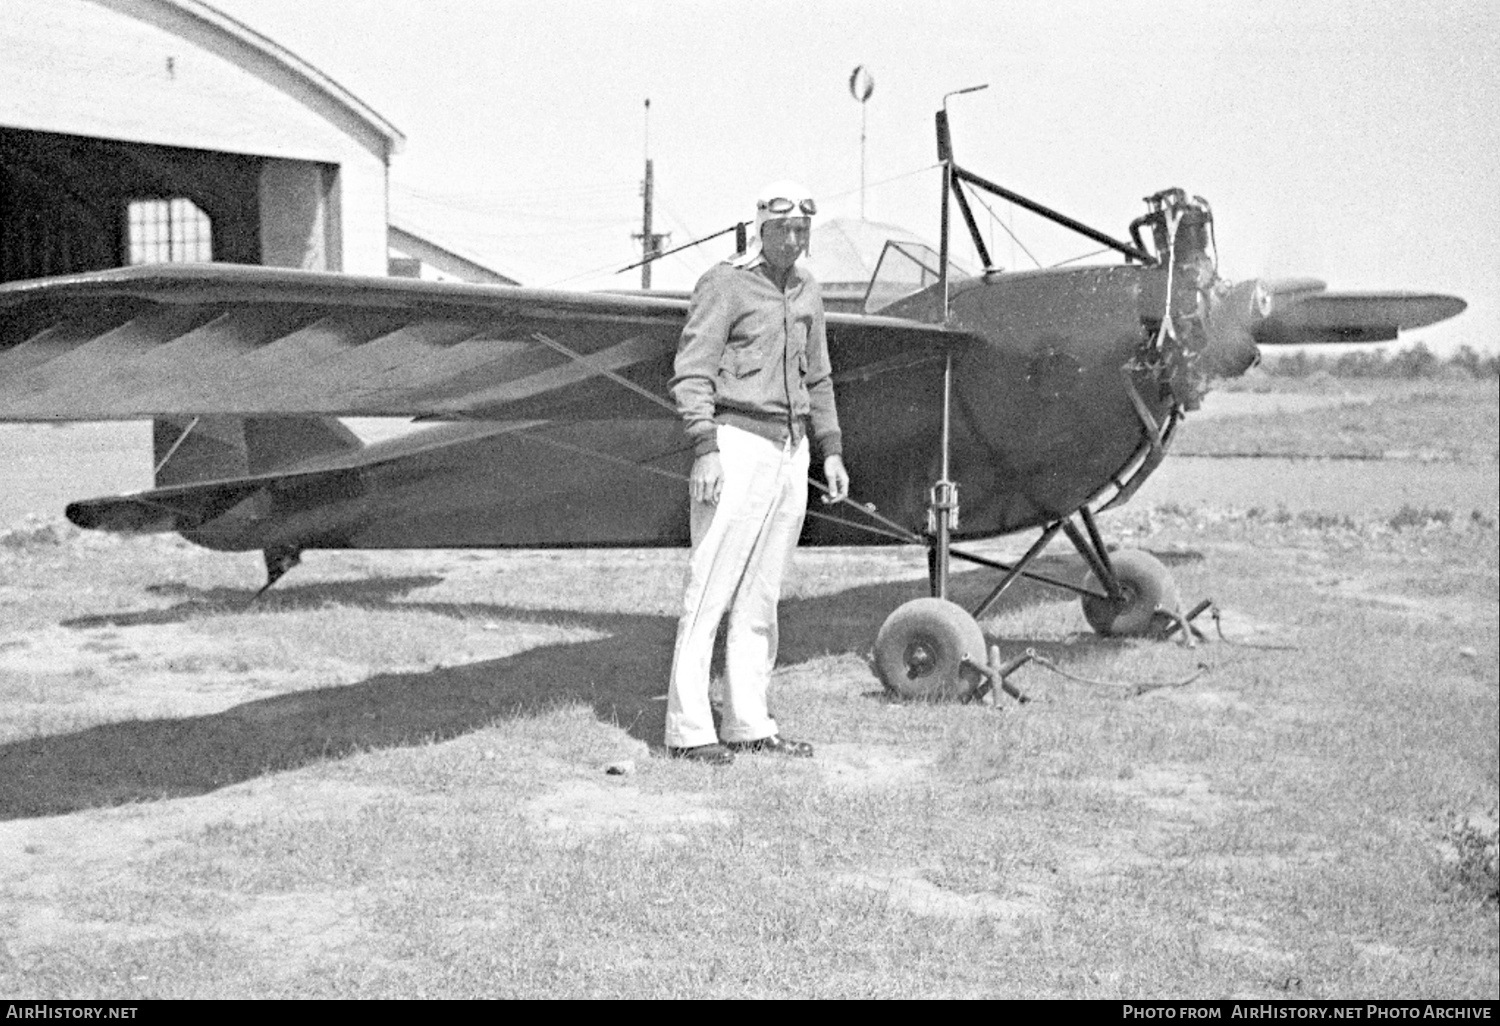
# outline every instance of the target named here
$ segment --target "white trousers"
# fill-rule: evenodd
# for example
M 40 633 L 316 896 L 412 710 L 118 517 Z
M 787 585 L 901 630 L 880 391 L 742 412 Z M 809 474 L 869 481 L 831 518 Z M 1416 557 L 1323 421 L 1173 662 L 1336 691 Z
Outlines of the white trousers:
M 748 742 L 776 735 L 778 729 L 767 708 L 767 692 L 778 649 L 777 607 L 784 575 L 806 514 L 809 442 L 779 444 L 742 429 L 722 424 L 716 429 L 724 478 L 718 504 L 691 502 L 691 554 L 685 582 L 683 612 L 679 622 L 669 689 L 664 743 L 672 747 L 696 747 L 717 742 L 709 698 L 710 666 L 720 621 L 728 611 L 724 700 L 721 707 L 722 741 Z

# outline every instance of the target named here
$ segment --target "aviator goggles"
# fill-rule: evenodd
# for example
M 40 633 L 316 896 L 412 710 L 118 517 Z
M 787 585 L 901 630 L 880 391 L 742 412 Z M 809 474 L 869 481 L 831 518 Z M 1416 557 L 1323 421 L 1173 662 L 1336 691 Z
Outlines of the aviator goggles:
M 810 198 L 795 201 L 784 197 L 778 197 L 767 200 L 761 200 L 757 202 L 758 209 L 772 215 L 783 217 L 791 215 L 798 211 L 805 216 L 814 216 L 817 210 L 815 202 Z

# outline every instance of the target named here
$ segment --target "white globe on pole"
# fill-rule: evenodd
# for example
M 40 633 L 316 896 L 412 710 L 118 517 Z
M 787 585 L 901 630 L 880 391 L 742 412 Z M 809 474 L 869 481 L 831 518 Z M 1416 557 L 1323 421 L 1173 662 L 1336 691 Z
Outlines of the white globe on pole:
M 861 115 L 861 135 L 860 139 L 861 159 L 861 186 L 860 190 L 861 210 L 861 219 L 865 220 L 866 158 L 866 106 L 873 93 L 874 84 L 873 77 L 865 66 L 859 64 L 853 71 L 849 80 L 849 88 L 852 96 L 860 103 Z
M 851 93 L 856 100 L 863 104 L 869 100 L 873 92 L 874 85 L 872 76 L 864 66 L 860 65 L 856 67 L 851 75 L 849 85 Z

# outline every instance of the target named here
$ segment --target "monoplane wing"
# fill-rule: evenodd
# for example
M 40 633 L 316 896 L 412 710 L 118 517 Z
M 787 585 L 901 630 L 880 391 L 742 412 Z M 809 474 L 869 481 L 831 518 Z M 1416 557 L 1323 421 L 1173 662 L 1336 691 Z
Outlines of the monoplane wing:
M 1460 314 L 1468 305 L 1461 299 L 1447 295 L 1404 291 L 1376 292 L 1327 292 L 1322 283 L 1308 278 L 1266 283 L 1273 309 L 1253 328 L 1254 340 L 1261 345 L 1380 342 L 1397 339 L 1399 332 L 1432 324 Z
M 544 419 L 670 417 L 666 388 L 688 301 L 678 296 L 632 295 L 453 284 L 228 265 L 176 265 L 125 269 L 0 285 L 0 420 L 21 421 L 130 419 L 190 415 L 283 416 L 405 416 L 435 419 Z M 876 352 L 940 350 L 957 335 L 941 328 L 893 318 L 829 315 L 829 331 L 868 334 Z

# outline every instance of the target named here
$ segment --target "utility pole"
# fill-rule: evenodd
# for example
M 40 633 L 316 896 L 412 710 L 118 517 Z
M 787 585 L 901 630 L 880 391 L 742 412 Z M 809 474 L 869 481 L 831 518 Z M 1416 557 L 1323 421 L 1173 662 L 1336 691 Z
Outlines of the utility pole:
M 646 152 L 644 181 L 642 186 L 643 206 L 642 232 L 632 237 L 642 241 L 644 262 L 641 267 L 641 288 L 648 291 L 651 287 L 651 274 L 653 259 L 660 253 L 669 233 L 653 233 L 653 163 L 649 156 L 649 121 L 650 101 L 648 97 L 645 101 L 646 133 Z

